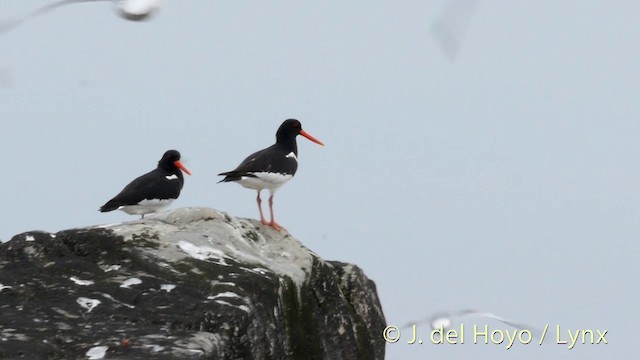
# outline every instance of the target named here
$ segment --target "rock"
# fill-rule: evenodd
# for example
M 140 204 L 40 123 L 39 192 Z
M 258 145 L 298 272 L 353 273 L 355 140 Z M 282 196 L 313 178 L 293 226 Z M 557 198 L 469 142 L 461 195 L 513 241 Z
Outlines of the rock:
M 381 336 L 385 321 L 374 283 L 355 265 L 323 260 L 288 234 L 278 232 L 253 220 L 235 218 L 208 208 L 185 208 L 158 214 L 139 221 L 61 231 L 57 233 L 31 232 L 18 235 L 0 246 L 0 358 L 49 359 L 300 359 L 383 359 L 385 348 Z

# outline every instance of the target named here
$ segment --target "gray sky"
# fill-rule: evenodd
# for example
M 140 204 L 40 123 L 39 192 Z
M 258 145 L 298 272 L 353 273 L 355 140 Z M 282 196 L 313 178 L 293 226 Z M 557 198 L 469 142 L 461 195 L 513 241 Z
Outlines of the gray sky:
M 257 218 L 254 192 L 233 184 L 216 184 L 218 172 L 232 169 L 251 152 L 273 144 L 276 127 L 286 118 L 300 118 L 304 129 L 328 145 L 323 148 L 299 138 L 299 174 L 276 195 L 276 219 L 322 258 L 357 263 L 377 283 L 388 323 L 400 325 L 440 310 L 475 308 L 542 328 L 547 323 L 567 329 L 607 329 L 608 345 L 580 345 L 571 351 L 555 343 L 555 332 L 547 345 L 517 345 L 506 351 L 503 345 L 406 345 L 407 338 L 387 346 L 388 359 L 423 359 L 432 355 L 455 359 L 580 359 L 629 358 L 635 338 L 638 261 L 640 230 L 639 103 L 637 85 L 640 81 L 639 1 L 479 1 L 455 62 L 450 63 L 430 33 L 444 1 L 177 1 L 166 0 L 157 16 L 141 24 L 116 18 L 109 4 L 73 5 L 36 19 L 0 37 L 0 149 L 4 159 L 0 237 L 5 241 L 19 232 L 41 229 L 48 231 L 135 219 L 121 212 L 102 214 L 96 210 L 132 179 L 154 168 L 165 149 L 178 148 L 192 173 L 174 207 L 209 206 L 239 216 Z M 25 13 L 46 1 L 2 0 L 0 16 L 8 18 Z M 487 322 L 492 330 L 506 328 L 501 323 Z

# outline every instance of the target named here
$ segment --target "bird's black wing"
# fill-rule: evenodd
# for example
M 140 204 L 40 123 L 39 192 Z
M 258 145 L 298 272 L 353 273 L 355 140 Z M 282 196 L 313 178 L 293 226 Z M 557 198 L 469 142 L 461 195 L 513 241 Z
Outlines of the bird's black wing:
M 131 205 L 135 205 L 146 199 L 162 199 L 177 198 L 184 182 L 179 177 L 178 181 L 165 178 L 172 174 L 156 169 L 135 179 L 124 188 L 120 193 L 110 200 L 100 208 L 100 212 L 106 212 L 114 210 L 122 206 Z
M 297 167 L 297 161 L 293 158 L 287 158 L 284 149 L 283 151 L 277 144 L 276 144 L 254 153 L 245 158 L 236 169 L 218 174 L 226 177 L 219 182 L 239 181 L 242 177 L 255 177 L 254 173 L 259 172 L 274 172 L 295 174 Z

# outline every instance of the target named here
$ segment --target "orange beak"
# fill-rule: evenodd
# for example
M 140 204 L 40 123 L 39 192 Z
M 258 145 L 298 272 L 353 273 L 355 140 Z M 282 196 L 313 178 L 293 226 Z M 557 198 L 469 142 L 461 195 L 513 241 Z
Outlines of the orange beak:
M 300 135 L 304 136 L 305 137 L 311 141 L 318 144 L 322 146 L 324 146 L 324 144 L 320 141 L 315 138 L 303 130 L 300 130 Z
M 179 161 L 175 161 L 174 164 L 176 167 L 180 169 L 184 172 L 189 175 L 191 175 L 190 171 Z

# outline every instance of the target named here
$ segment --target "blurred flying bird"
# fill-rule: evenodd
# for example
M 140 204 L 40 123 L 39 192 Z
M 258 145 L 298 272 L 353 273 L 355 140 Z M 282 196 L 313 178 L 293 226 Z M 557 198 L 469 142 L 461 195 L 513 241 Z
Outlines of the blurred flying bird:
M 418 321 L 410 322 L 404 325 L 403 328 L 409 328 L 414 325 L 428 324 L 433 330 L 442 328 L 446 330 L 452 327 L 453 324 L 461 321 L 467 318 L 483 318 L 481 317 L 492 319 L 503 323 L 519 330 L 529 330 L 533 336 L 539 331 L 528 325 L 508 320 L 491 313 L 468 309 L 453 313 L 445 312 L 436 313 L 425 319 Z
M 159 8 L 160 0 L 61 0 L 38 8 L 21 17 L 13 19 L 5 20 L 0 21 L 0 34 L 7 32 L 14 29 L 33 18 L 47 14 L 58 8 L 69 5 L 81 3 L 100 2 L 108 1 L 114 4 L 117 14 L 121 17 L 128 20 L 135 21 L 145 20 Z

